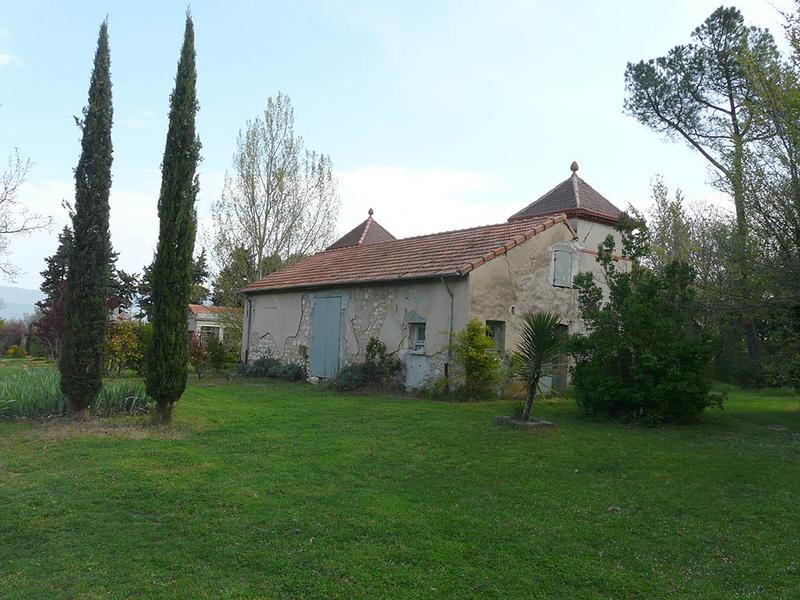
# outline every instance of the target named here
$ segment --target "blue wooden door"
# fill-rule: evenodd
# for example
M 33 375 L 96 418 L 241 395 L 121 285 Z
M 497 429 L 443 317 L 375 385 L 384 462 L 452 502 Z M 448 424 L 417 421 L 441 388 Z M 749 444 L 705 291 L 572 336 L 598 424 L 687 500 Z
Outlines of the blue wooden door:
M 312 319 L 312 336 L 310 362 L 310 375 L 325 378 L 333 378 L 338 374 L 340 345 L 342 297 L 319 297 L 314 300 Z

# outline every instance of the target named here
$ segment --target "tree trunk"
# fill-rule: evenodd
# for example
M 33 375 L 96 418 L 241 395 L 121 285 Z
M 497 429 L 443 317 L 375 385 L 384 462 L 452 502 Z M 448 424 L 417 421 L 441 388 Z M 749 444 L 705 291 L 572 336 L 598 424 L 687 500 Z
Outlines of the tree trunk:
M 731 181 L 736 214 L 737 236 L 738 240 L 735 259 L 741 287 L 749 292 L 743 302 L 750 304 L 750 285 L 751 271 L 748 253 L 748 228 L 745 204 L 744 171 L 744 146 L 739 131 L 738 123 L 734 114 L 734 145 L 733 170 Z M 759 340 L 756 322 L 752 314 L 752 308 L 747 308 L 742 317 L 741 323 L 744 327 L 747 353 L 753 366 L 759 359 Z
M 525 407 L 523 413 L 522 420 L 526 422 L 530 420 L 530 414 L 532 409 L 537 388 L 538 388 L 538 378 L 530 384 L 528 390 Z
M 153 417 L 153 421 L 154 425 L 159 426 L 171 424 L 173 404 L 172 402 L 157 402 L 154 408 Z
M 88 408 L 78 401 L 74 403 L 70 400 L 70 405 L 69 416 L 76 421 L 84 421 L 88 420 L 89 416 Z

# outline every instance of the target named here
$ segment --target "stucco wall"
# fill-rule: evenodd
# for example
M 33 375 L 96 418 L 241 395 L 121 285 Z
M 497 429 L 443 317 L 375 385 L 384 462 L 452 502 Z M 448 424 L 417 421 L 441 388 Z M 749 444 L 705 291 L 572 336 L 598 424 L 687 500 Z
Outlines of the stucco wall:
M 510 350 L 516 346 L 524 314 L 529 311 L 546 310 L 560 314 L 565 325 L 572 325 L 576 318 L 576 304 L 573 292 L 570 288 L 553 287 L 552 280 L 553 246 L 572 250 L 573 266 L 571 271 L 576 272 L 580 255 L 568 229 L 563 226 L 554 226 L 526 242 L 473 271 L 469 277 L 470 299 L 470 316 L 483 321 L 492 320 L 506 322 L 505 349 Z
M 252 360 L 267 354 L 291 362 L 300 362 L 299 348 L 302 344 L 312 349 L 312 310 L 315 295 L 338 296 L 342 298 L 342 333 L 340 365 L 363 361 L 366 345 L 371 337 L 376 337 L 386 344 L 387 351 L 396 354 L 407 366 L 407 384 L 414 388 L 442 375 L 447 354 L 451 299 L 446 287 L 441 281 L 425 281 L 400 284 L 390 284 L 333 289 L 254 294 L 249 296 L 249 310 L 246 316 L 242 356 Z M 466 279 L 447 280 L 453 293 L 453 327 L 456 331 L 462 328 L 467 322 L 469 288 Z M 409 347 L 409 322 L 424 321 L 426 325 L 426 343 L 424 353 L 411 353 Z
M 364 361 L 366 345 L 371 337 L 381 339 L 389 352 L 399 356 L 406 368 L 406 382 L 409 387 L 417 387 L 441 377 L 448 358 L 448 337 L 451 301 L 447 288 L 439 279 L 404 283 L 355 286 L 315 290 L 252 294 L 248 296 L 249 306 L 245 316 L 242 358 L 252 360 L 268 354 L 289 362 L 300 362 L 299 347 L 304 345 L 313 351 L 312 314 L 315 296 L 336 296 L 342 298 L 339 366 Z M 612 227 L 579 221 L 576 225 L 580 239 L 574 239 L 568 228 L 562 225 L 552 227 L 473 271 L 467 277 L 447 279 L 453 294 L 452 332 L 459 332 L 473 316 L 483 321 L 505 321 L 505 350 L 512 350 L 517 344 L 523 316 L 527 311 L 546 310 L 558 313 L 573 333 L 582 330 L 577 308 L 577 299 L 573 289 L 553 286 L 553 249 L 570 250 L 573 276 L 584 270 L 597 271 L 594 252 L 598 243 L 614 231 Z M 410 351 L 410 323 L 423 320 L 426 324 L 426 345 L 423 354 Z
M 583 250 L 580 257 L 581 263 L 579 272 L 591 272 L 595 274 L 595 279 L 601 282 L 603 280 L 598 278 L 602 272 L 596 261 L 598 245 L 605 241 L 607 235 L 612 235 L 615 241 L 615 254 L 620 255 L 622 251 L 621 239 L 621 235 L 615 230 L 613 226 L 581 220 L 573 220 L 572 225 L 576 230 L 578 242 Z

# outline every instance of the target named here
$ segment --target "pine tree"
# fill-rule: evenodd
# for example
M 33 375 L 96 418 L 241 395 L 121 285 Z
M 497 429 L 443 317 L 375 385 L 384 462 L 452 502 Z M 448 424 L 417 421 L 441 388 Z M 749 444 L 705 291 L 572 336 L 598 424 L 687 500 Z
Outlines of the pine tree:
M 81 154 L 75 173 L 76 184 L 75 209 L 73 220 L 73 242 L 68 258 L 67 290 L 64 317 L 65 327 L 63 344 L 59 364 L 62 390 L 67 397 L 72 411 L 78 415 L 83 414 L 100 391 L 103 363 L 102 353 L 107 321 L 106 299 L 108 291 L 110 258 L 112 253 L 109 231 L 109 197 L 111 182 L 112 148 L 111 133 L 113 115 L 107 23 L 105 20 L 100 28 L 88 98 L 88 105 L 83 111 L 83 120 L 75 119 L 82 130 Z
M 196 96 L 196 75 L 193 25 L 191 15 L 187 13 L 184 41 L 178 66 L 174 90 L 171 99 L 168 133 L 162 165 L 162 181 L 158 206 L 160 224 L 159 239 L 152 271 L 152 295 L 153 335 L 147 358 L 147 392 L 156 401 L 155 424 L 169 423 L 173 405 L 181 396 L 186 386 L 188 362 L 188 335 L 187 312 L 192 286 L 193 262 L 192 258 L 196 231 L 195 199 L 198 191 L 198 183 L 195 173 L 199 158 L 200 144 L 195 132 L 195 118 L 198 107 Z

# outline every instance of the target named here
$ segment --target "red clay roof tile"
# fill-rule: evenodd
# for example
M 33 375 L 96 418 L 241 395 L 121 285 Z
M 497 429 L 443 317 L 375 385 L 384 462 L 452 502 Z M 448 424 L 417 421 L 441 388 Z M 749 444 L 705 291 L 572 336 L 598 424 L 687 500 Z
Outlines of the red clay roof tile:
M 293 265 L 275 272 L 246 286 L 242 291 L 246 293 L 297 288 L 321 287 L 361 283 L 433 278 L 444 276 L 461 276 L 511 249 L 557 223 L 561 223 L 570 228 L 564 214 L 518 220 L 511 222 L 370 244 L 332 248 L 308 257 Z
M 569 217 L 581 217 L 590 220 L 598 220 L 616 222 L 621 215 L 621 211 L 575 173 L 535 201 L 510 217 L 509 221 L 550 214 L 564 213 Z

